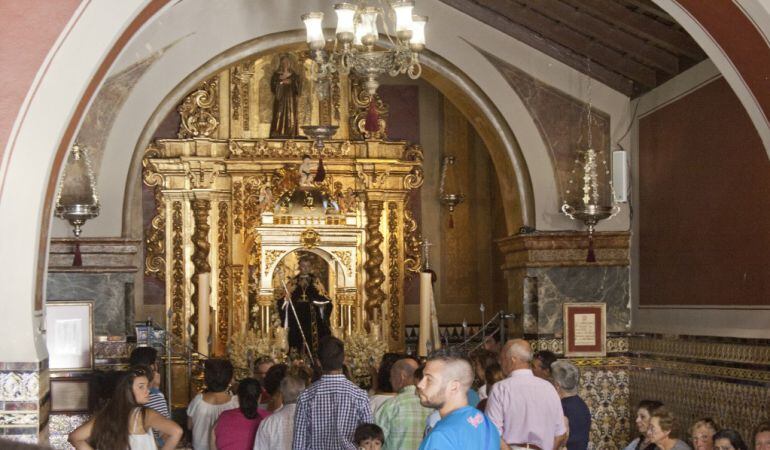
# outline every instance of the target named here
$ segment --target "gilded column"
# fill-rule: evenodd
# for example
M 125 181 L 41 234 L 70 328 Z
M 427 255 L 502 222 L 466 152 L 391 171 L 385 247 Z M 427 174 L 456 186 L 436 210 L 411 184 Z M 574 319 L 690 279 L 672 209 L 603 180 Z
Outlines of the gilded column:
M 365 304 L 365 309 L 367 316 L 367 320 L 372 320 L 376 317 L 375 310 L 381 311 L 381 307 L 386 299 L 386 295 L 382 289 L 382 285 L 385 280 L 385 275 L 382 270 L 381 266 L 384 260 L 384 256 L 380 248 L 384 238 L 380 230 L 381 217 L 383 209 L 383 202 L 380 200 L 367 200 L 366 204 L 367 226 L 366 225 L 367 239 L 365 245 L 365 250 L 367 255 L 367 259 L 364 266 L 367 276 L 365 284 L 365 290 L 367 298 Z
M 217 224 L 218 228 L 217 250 L 218 258 L 217 312 L 216 321 L 217 345 L 216 354 L 221 355 L 225 354 L 226 350 L 226 345 L 229 335 L 229 278 L 230 274 L 229 247 L 230 243 L 229 232 L 229 206 L 227 202 L 221 201 L 218 206 L 219 211 Z
M 210 200 L 204 199 L 193 199 L 191 203 L 195 227 L 194 233 L 191 238 L 194 248 L 192 259 L 194 270 L 191 280 L 192 287 L 191 306 L 195 308 L 193 313 L 190 317 L 190 323 L 193 328 L 190 338 L 190 343 L 193 344 L 198 340 L 200 333 L 205 331 L 200 327 L 207 326 L 208 311 L 201 311 L 200 304 L 201 296 L 207 297 L 207 293 L 201 291 L 199 283 L 201 276 L 208 277 L 211 271 L 211 267 L 208 260 L 210 249 L 210 245 L 208 238 L 210 227 L 208 223 L 208 219 L 211 206 Z M 199 328 L 199 323 L 201 317 L 205 319 Z M 201 345 L 198 345 L 201 352 Z
M 172 203 L 171 208 L 171 249 L 172 261 L 170 277 L 166 278 L 171 282 L 168 284 L 170 292 L 170 306 L 172 310 L 169 327 L 173 335 L 177 337 L 179 343 L 184 342 L 185 332 L 185 320 L 186 316 L 185 301 L 185 266 L 183 228 L 183 202 L 177 200 Z
M 401 321 L 403 306 L 403 276 L 400 265 L 400 248 L 398 228 L 399 228 L 398 211 L 398 203 L 391 201 L 388 205 L 388 269 L 389 287 L 388 291 L 389 305 L 389 319 L 390 341 L 400 348 L 403 343 L 403 333 Z

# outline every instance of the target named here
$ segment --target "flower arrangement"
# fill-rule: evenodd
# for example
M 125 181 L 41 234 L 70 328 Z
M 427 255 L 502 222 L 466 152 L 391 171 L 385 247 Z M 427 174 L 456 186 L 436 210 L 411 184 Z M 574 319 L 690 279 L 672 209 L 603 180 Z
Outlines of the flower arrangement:
M 351 334 L 344 339 L 347 364 L 354 382 L 360 386 L 364 387 L 368 387 L 372 385 L 371 374 L 371 368 L 379 362 L 384 354 L 387 350 L 387 343 L 380 336 L 378 324 L 373 323 L 372 328 L 375 332 L 369 333 Z
M 277 362 L 285 362 L 287 358 L 287 330 L 281 327 L 275 327 L 272 333 L 265 334 L 258 330 L 252 329 L 242 332 L 235 333 L 231 336 L 228 348 L 228 355 L 232 363 L 236 369 L 237 378 L 253 375 L 254 363 L 264 357 L 268 357 Z

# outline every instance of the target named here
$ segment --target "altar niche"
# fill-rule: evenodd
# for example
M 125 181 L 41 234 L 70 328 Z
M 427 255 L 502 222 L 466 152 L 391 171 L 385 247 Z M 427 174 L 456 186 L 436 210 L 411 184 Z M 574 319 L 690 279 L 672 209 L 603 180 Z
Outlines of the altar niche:
M 196 346 L 204 355 L 227 356 L 231 340 L 249 331 L 272 345 L 286 335 L 276 312 L 276 298 L 282 294 L 276 285 L 276 268 L 284 267 L 284 278 L 292 275 L 299 254 L 310 255 L 328 266 L 324 287 L 331 302 L 330 332 L 344 338 L 366 335 L 381 336 L 391 351 L 404 350 L 404 279 L 420 269 L 419 253 L 420 235 L 407 203 L 409 192 L 423 185 L 422 148 L 412 143 L 386 140 L 386 107 L 376 96 L 372 99 L 354 80 L 340 74 L 318 95 L 313 82 L 302 72 L 307 55 L 292 52 L 287 59 L 278 53 L 245 60 L 207 79 L 179 105 L 181 123 L 179 139 L 156 140 L 145 151 L 143 181 L 155 189 L 156 214 L 146 235 L 146 272 L 165 281 L 168 329 L 178 343 Z M 285 74 L 292 71 L 296 76 L 299 137 L 270 139 L 273 98 L 268 81 L 279 68 Z M 335 135 L 320 148 L 301 135 L 301 126 L 320 123 L 339 126 Z M 365 131 L 363 118 L 369 101 L 374 101 L 380 114 L 378 132 Z M 198 338 L 201 331 L 212 339 Z

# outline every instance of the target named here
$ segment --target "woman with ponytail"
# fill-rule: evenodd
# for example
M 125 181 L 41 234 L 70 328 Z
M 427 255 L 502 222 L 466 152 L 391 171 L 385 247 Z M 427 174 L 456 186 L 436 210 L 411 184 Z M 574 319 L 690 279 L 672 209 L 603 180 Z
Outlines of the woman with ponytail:
M 108 401 L 90 420 L 73 431 L 69 436 L 69 442 L 78 450 L 106 450 L 110 449 L 143 450 L 156 450 L 157 448 L 152 431 L 157 430 L 165 439 L 163 450 L 174 449 L 182 436 L 182 429 L 177 424 L 154 411 L 143 406 L 149 401 L 149 384 L 153 374 L 149 368 L 140 366 L 131 369 L 120 377 L 114 392 Z
M 257 407 L 262 390 L 259 382 L 253 378 L 246 378 L 240 381 L 237 392 L 239 404 L 238 408 L 225 411 L 220 415 L 212 433 L 210 448 L 218 450 L 252 450 L 257 430 L 262 420 L 270 413 Z

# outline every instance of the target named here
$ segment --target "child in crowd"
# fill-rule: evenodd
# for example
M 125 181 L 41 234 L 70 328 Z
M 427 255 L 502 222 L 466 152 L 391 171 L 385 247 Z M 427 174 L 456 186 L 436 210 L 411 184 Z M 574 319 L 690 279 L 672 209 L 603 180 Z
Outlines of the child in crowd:
M 380 450 L 384 444 L 384 434 L 382 429 L 375 424 L 369 423 L 364 423 L 357 427 L 354 434 L 354 442 L 359 450 Z

